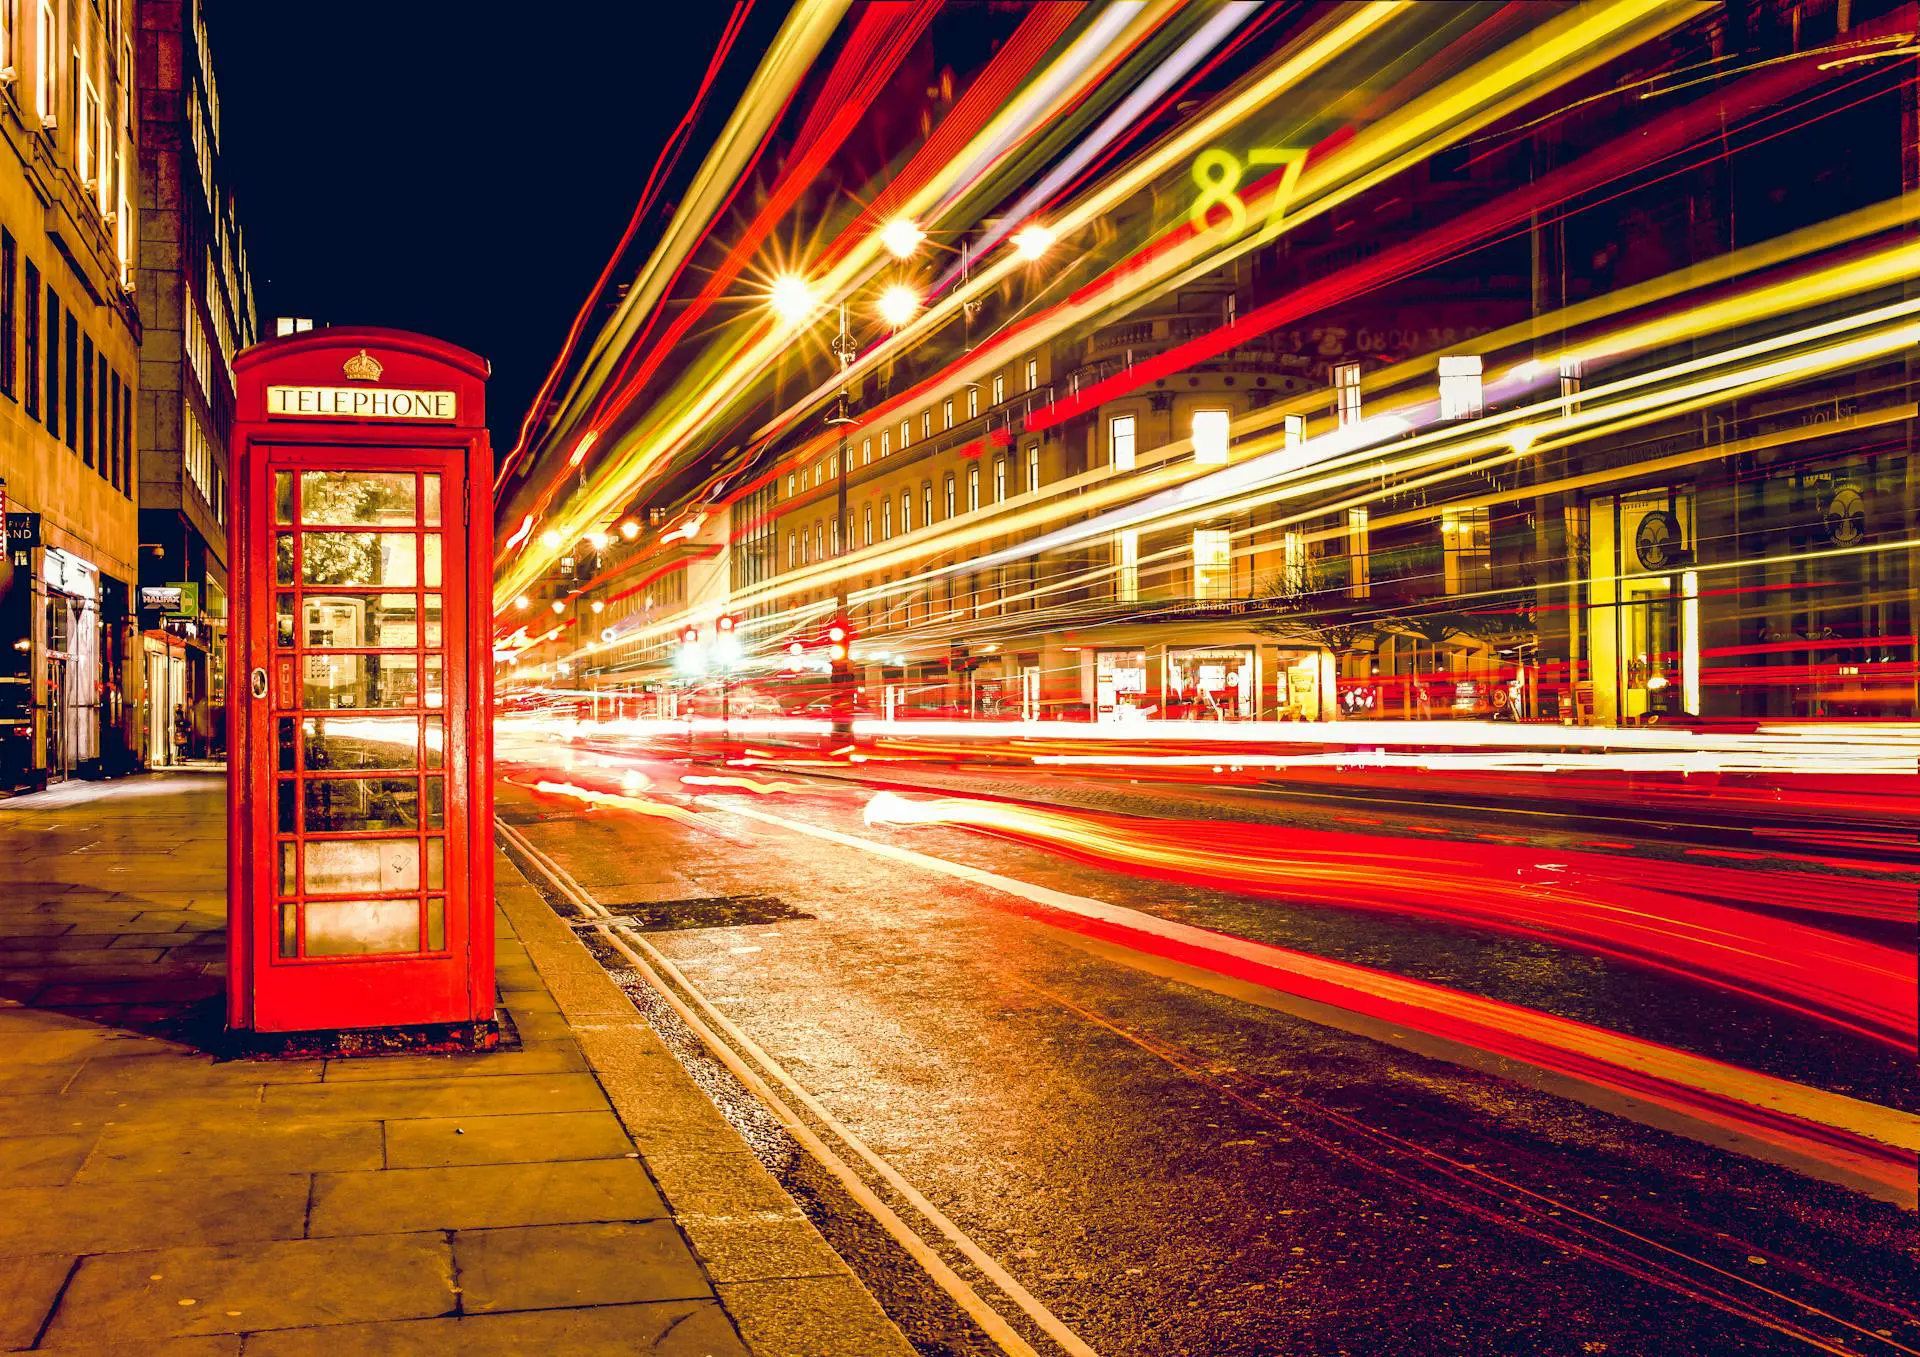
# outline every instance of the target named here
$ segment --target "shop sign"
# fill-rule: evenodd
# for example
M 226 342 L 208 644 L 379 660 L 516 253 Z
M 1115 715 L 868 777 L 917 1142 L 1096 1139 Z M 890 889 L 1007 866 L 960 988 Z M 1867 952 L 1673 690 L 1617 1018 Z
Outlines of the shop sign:
M 168 587 L 177 591 L 179 595 L 179 604 L 172 611 L 184 616 L 197 617 L 200 612 L 199 583 L 191 581 L 169 582 Z
M 28 552 L 42 544 L 40 514 L 36 512 L 10 513 L 5 514 L 7 549 L 17 566 L 29 564 L 26 558 Z
M 143 586 L 140 590 L 140 609 L 144 612 L 156 612 L 164 614 L 177 614 L 181 612 L 182 591 L 179 586 Z

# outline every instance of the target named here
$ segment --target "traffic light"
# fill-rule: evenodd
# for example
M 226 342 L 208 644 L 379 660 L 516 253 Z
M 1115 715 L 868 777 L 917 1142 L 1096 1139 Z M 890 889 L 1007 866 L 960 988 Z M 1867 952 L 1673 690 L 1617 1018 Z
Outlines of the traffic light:
M 845 627 L 838 623 L 834 623 L 827 629 L 827 640 L 836 645 L 842 645 L 847 639 L 848 633 Z
M 680 641 L 683 646 L 691 647 L 698 644 L 699 632 L 697 626 L 688 625 L 680 634 Z
M 716 622 L 716 629 L 723 636 L 730 634 L 735 630 L 736 620 L 732 615 L 721 615 Z
M 789 656 L 797 658 L 804 655 L 806 648 L 805 643 L 798 641 L 792 641 L 786 648 Z

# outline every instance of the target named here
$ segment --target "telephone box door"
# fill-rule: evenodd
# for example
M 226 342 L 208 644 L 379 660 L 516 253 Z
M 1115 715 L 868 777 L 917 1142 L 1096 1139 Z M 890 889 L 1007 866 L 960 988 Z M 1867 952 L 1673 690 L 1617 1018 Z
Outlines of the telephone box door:
M 243 490 L 251 523 L 246 656 L 249 763 L 242 770 L 253 815 L 249 943 L 254 974 L 252 1027 L 261 1032 L 464 1021 L 491 1009 L 491 995 L 474 995 L 468 861 L 488 826 L 471 822 L 467 788 L 474 754 L 468 667 L 468 590 L 489 588 L 490 579 L 469 580 L 463 523 L 466 449 L 421 450 L 269 444 L 256 448 Z

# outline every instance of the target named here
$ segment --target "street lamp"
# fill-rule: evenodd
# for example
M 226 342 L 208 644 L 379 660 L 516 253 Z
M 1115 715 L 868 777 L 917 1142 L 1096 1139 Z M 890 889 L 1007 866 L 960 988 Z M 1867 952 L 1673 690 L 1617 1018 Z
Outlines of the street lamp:
M 920 242 L 924 238 L 924 234 L 911 219 L 898 217 L 887 223 L 880 233 L 881 243 L 894 257 L 904 259 L 912 255 Z
M 1011 242 L 1018 257 L 1029 262 L 1039 260 L 1056 241 L 1057 235 L 1052 229 L 1038 222 L 1033 222 L 1012 236 Z
M 807 280 L 797 275 L 783 274 L 775 279 L 770 290 L 769 299 L 772 309 L 783 322 L 791 326 L 798 326 L 808 319 L 817 305 L 815 290 Z
M 913 289 L 903 284 L 894 284 L 884 290 L 877 304 L 877 309 L 881 317 L 891 328 L 898 330 L 911 320 L 920 305 L 920 299 Z

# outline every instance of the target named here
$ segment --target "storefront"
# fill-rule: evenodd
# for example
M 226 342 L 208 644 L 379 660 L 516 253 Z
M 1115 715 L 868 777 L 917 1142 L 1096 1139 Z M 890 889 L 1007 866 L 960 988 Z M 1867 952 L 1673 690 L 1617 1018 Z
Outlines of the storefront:
M 1097 650 L 1094 660 L 1094 717 L 1097 722 L 1123 722 L 1144 719 L 1149 708 L 1147 656 L 1145 650 Z
M 1171 719 L 1216 720 L 1249 720 L 1255 717 L 1258 688 L 1256 653 L 1253 647 L 1169 648 L 1165 658 L 1166 718 Z
M 44 595 L 42 704 L 46 719 L 46 769 L 49 780 L 59 780 L 83 772 L 96 772 L 100 758 L 102 674 L 101 660 L 100 583 L 98 569 L 90 562 L 62 548 L 46 547 L 41 558 Z

